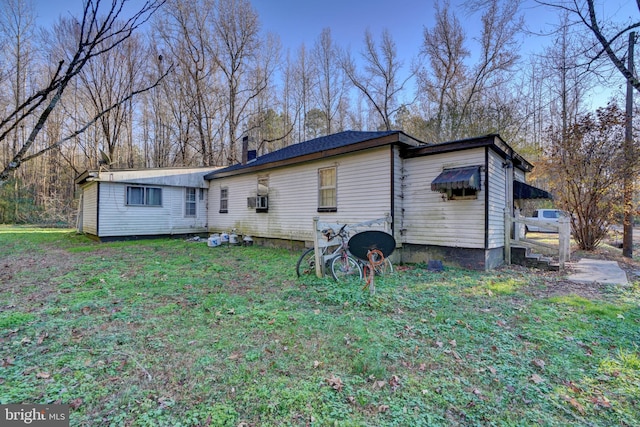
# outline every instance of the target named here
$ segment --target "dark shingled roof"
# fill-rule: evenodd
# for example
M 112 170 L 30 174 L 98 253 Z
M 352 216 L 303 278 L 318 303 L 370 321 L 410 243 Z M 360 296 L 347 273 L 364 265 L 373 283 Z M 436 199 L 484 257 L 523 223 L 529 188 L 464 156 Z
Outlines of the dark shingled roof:
M 400 131 L 372 131 L 368 132 L 360 131 L 344 131 L 342 132 L 321 137 L 291 145 L 259 157 L 253 161 L 247 162 L 247 164 L 237 164 L 211 172 L 204 177 L 206 179 L 213 179 L 217 175 L 252 167 L 268 164 L 320 152 L 347 146 L 378 138 L 401 133 Z

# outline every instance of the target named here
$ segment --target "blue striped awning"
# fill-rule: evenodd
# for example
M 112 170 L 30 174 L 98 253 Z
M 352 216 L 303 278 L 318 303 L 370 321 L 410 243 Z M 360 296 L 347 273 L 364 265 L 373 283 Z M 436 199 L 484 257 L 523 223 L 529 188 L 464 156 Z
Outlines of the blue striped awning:
M 442 192 L 454 189 L 469 189 L 480 190 L 480 166 L 472 166 L 459 168 L 445 169 L 431 182 L 431 190 Z

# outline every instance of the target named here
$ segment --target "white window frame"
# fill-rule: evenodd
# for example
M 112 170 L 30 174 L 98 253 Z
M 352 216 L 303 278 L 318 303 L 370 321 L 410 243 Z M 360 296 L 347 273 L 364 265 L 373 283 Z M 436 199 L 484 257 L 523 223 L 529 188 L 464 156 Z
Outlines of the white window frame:
M 197 217 L 197 188 L 191 187 L 187 187 L 185 190 L 185 217 Z
M 228 187 L 221 187 L 220 190 L 220 206 L 219 213 L 228 213 L 229 209 L 228 210 L 229 200 L 229 191 Z
M 160 187 L 136 186 L 132 185 L 126 187 L 125 194 L 125 203 L 127 206 L 144 207 L 162 207 L 162 188 Z M 132 188 L 133 189 L 141 190 L 143 192 L 142 197 L 142 203 L 131 203 Z M 150 193 L 158 190 L 159 194 L 159 203 L 152 203 L 153 199 L 150 194 Z
M 318 212 L 337 212 L 337 166 L 332 166 L 330 167 L 322 168 L 318 169 Z M 333 183 L 331 184 L 323 183 L 323 173 L 333 171 Z M 325 192 L 332 191 L 333 196 L 331 201 L 333 205 L 323 204 L 323 200 L 327 200 L 327 197 L 323 197 Z

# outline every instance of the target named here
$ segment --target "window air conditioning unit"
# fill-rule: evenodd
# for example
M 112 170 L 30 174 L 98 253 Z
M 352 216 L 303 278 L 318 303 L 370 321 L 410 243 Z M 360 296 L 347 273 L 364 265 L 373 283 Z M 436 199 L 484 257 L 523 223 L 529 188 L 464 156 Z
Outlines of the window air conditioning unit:
M 256 209 L 264 210 L 268 209 L 268 196 L 257 196 L 256 199 Z

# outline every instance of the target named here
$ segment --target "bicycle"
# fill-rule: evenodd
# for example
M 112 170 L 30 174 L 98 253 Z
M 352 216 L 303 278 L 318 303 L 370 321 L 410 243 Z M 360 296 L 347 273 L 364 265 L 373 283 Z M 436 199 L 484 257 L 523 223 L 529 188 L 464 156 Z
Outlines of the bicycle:
M 322 248 L 321 258 L 325 261 L 325 271 L 330 271 L 333 278 L 337 281 L 343 280 L 347 277 L 357 275 L 359 279 L 363 279 L 365 270 L 370 264 L 368 260 L 352 256 L 348 249 L 349 235 L 345 223 L 337 233 L 332 229 L 327 229 L 322 231 L 323 236 L 330 242 L 339 236 L 340 242 L 335 245 L 326 246 Z M 298 260 L 296 267 L 297 276 L 300 277 L 316 274 L 315 264 L 316 260 L 314 247 L 305 251 Z M 377 276 L 384 276 L 393 273 L 394 270 L 391 261 L 385 257 L 382 262 L 374 262 L 374 274 Z M 334 248 L 328 253 L 329 248 Z M 380 235 L 373 234 L 378 238 Z
M 327 229 L 322 231 L 323 236 L 330 242 L 339 237 L 339 241 L 336 244 L 323 247 L 320 256 L 324 263 L 325 270 L 330 271 L 334 280 L 339 281 L 343 281 L 350 277 L 364 278 L 360 261 L 351 256 L 348 250 L 348 245 L 349 237 L 346 223 L 336 232 L 332 229 Z M 303 253 L 299 259 L 296 266 L 296 272 L 298 277 L 302 277 L 316 274 L 316 259 L 315 248 L 310 248 Z

